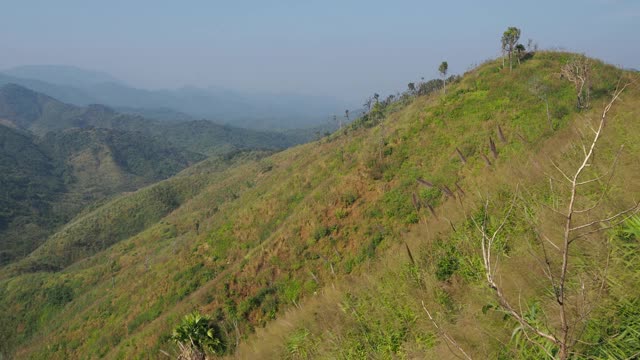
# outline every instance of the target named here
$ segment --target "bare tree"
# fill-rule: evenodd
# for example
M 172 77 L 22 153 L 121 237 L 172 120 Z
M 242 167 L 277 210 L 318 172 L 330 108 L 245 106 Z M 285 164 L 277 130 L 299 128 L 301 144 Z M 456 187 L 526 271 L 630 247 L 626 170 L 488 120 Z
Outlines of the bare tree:
M 563 225 L 559 237 L 549 236 L 541 232 L 537 234 L 543 253 L 541 263 L 544 273 L 550 284 L 557 315 L 554 323 L 540 325 L 529 320 L 521 308 L 514 305 L 497 280 L 498 268 L 498 256 L 495 250 L 496 239 L 505 226 L 515 207 L 518 190 L 514 196 L 506 215 L 493 232 L 488 224 L 489 200 L 484 203 L 484 216 L 481 222 L 472 219 L 481 236 L 481 245 L 484 271 L 487 284 L 493 291 L 501 308 L 520 324 L 529 341 L 546 352 L 549 357 L 554 357 L 541 342 L 548 341 L 557 348 L 557 357 L 563 360 L 575 355 L 575 345 L 579 341 L 580 327 L 591 311 L 594 301 L 588 301 L 589 294 L 586 290 L 587 282 L 570 263 L 575 251 L 576 242 L 620 223 L 639 211 L 640 204 L 636 202 L 633 206 L 610 216 L 577 224 L 578 214 L 588 213 L 597 208 L 604 194 L 595 202 L 580 210 L 578 203 L 588 199 L 579 195 L 583 187 L 611 175 L 617 162 L 617 155 L 608 173 L 585 180 L 584 176 L 593 163 L 594 150 L 601 136 L 610 109 L 619 98 L 626 86 L 615 91 L 610 102 L 605 106 L 596 128 L 592 128 L 593 136 L 590 142 L 582 147 L 584 155 L 575 169 L 569 173 L 561 169 L 559 165 L 553 163 L 568 186 L 567 203 L 565 210 L 554 208 L 551 209 L 563 219 Z M 594 284 L 602 282 L 604 279 L 595 279 Z M 546 246 L 554 248 L 547 251 Z
M 569 81 L 573 83 L 576 90 L 577 102 L 577 109 L 583 109 L 588 108 L 590 104 L 590 84 L 591 62 L 589 58 L 583 55 L 575 56 L 561 68 L 561 77 L 565 78 Z

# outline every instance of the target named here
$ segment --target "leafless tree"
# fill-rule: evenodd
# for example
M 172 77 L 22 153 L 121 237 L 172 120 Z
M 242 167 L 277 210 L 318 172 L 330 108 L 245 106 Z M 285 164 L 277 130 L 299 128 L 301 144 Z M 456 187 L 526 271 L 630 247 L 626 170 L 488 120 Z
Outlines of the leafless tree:
M 577 109 L 583 109 L 590 107 L 590 86 L 591 64 L 591 60 L 587 57 L 583 55 L 576 55 L 561 68 L 561 76 L 574 84 L 576 90 L 577 102 Z
M 626 86 L 622 86 L 615 91 L 610 102 L 605 106 L 596 128 L 591 128 L 593 135 L 590 141 L 582 146 L 583 156 L 575 169 L 570 172 L 563 170 L 558 164 L 552 163 L 568 186 L 567 204 L 565 209 L 552 208 L 553 212 L 562 218 L 563 225 L 559 236 L 550 236 L 537 232 L 543 255 L 540 263 L 551 286 L 557 317 L 555 322 L 542 326 L 528 320 L 522 309 L 513 305 L 511 298 L 498 281 L 498 255 L 495 250 L 496 239 L 505 226 L 515 207 L 517 198 L 517 189 L 506 215 L 495 229 L 491 232 L 488 225 L 489 201 L 484 202 L 484 216 L 482 221 L 473 221 L 480 234 L 483 264 L 487 284 L 493 291 L 501 308 L 520 324 L 529 341 L 538 346 L 551 357 L 554 357 L 541 342 L 548 341 L 558 348 L 557 357 L 563 360 L 575 355 L 575 346 L 579 339 L 580 327 L 590 312 L 594 302 L 587 299 L 596 295 L 586 292 L 587 282 L 570 263 L 574 255 L 576 242 L 594 234 L 617 225 L 639 211 L 640 204 L 636 202 L 630 207 L 613 215 L 586 222 L 578 223 L 579 214 L 586 214 L 598 208 L 604 195 L 598 200 L 583 208 L 579 208 L 578 202 L 589 201 L 579 193 L 583 187 L 612 175 L 617 161 L 617 155 L 606 175 L 583 179 L 593 162 L 594 150 L 602 134 L 608 114 L 613 105 L 619 98 Z M 593 282 L 597 283 L 604 280 L 598 279 Z

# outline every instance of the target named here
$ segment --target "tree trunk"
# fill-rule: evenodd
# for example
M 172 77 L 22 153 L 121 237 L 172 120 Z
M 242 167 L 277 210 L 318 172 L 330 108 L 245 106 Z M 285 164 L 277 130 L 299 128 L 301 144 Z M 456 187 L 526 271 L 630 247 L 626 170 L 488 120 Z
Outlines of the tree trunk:
M 508 54 L 509 58 L 510 72 L 512 71 L 512 51 L 510 50 Z

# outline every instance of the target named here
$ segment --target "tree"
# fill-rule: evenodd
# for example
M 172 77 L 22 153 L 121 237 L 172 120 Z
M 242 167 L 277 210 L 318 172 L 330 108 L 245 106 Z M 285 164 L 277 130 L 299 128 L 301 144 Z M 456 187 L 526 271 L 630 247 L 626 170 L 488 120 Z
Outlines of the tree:
M 395 99 L 395 95 L 391 94 L 387 96 L 387 97 L 383 102 L 385 106 L 392 104 Z
M 438 69 L 443 79 L 443 93 L 447 94 L 446 93 L 446 77 L 448 69 L 448 63 L 445 61 L 443 61 L 440 65 Z
M 510 27 L 503 33 L 502 40 L 502 50 L 507 52 L 509 58 L 510 72 L 512 69 L 512 56 L 521 34 L 521 30 L 516 27 Z
M 561 68 L 561 77 L 565 78 L 574 84 L 576 91 L 577 101 L 576 105 L 578 109 L 584 109 L 589 107 L 590 103 L 590 84 L 591 64 L 590 59 L 583 55 L 576 55 Z
M 575 348 L 579 342 L 588 318 L 602 293 L 601 289 L 604 285 L 608 258 L 590 263 L 575 263 L 577 247 L 592 236 L 623 222 L 638 212 L 640 204 L 635 202 L 632 206 L 613 215 L 598 218 L 591 213 L 598 208 L 600 202 L 584 192 L 585 187 L 610 177 L 618 160 L 616 155 L 607 173 L 603 175 L 591 174 L 589 179 L 584 179 L 588 170 L 593 169 L 593 155 L 604 128 L 608 112 L 624 90 L 625 86 L 614 92 L 611 100 L 605 107 L 595 128 L 592 128 L 593 136 L 589 142 L 583 145 L 579 162 L 571 172 L 563 171 L 558 164 L 553 163 L 566 185 L 566 200 L 557 203 L 566 205 L 564 209 L 553 206 L 549 209 L 561 217 L 561 224 L 557 230 L 550 232 L 534 229 L 540 249 L 540 258 L 536 257 L 549 283 L 548 293 L 550 304 L 542 314 L 546 322 L 532 317 L 530 313 L 520 305 L 514 305 L 513 295 L 506 293 L 500 281 L 502 275 L 498 267 L 499 260 L 497 240 L 509 222 L 516 204 L 517 191 L 504 218 L 500 222 L 491 221 L 488 214 L 489 200 L 485 202 L 481 220 L 472 219 L 481 237 L 482 257 L 486 283 L 493 292 L 502 311 L 519 323 L 518 331 L 524 333 L 524 338 L 548 357 L 565 360 L 575 356 L 579 357 Z M 591 243 L 583 245 L 582 249 L 595 248 L 589 257 L 593 258 L 599 253 L 598 246 L 606 246 L 606 244 L 595 245 L 602 240 L 597 237 Z M 602 199 L 607 191 L 606 186 L 602 193 L 596 197 Z M 525 205 L 525 217 L 528 212 Z M 539 226 L 532 224 L 535 229 Z
M 371 109 L 371 107 L 373 100 L 372 98 L 367 98 L 367 99 L 363 105 L 367 110 L 368 113 Z
M 204 360 L 206 356 L 205 350 L 215 354 L 221 354 L 224 350 L 224 346 L 220 337 L 209 317 L 202 315 L 199 312 L 195 311 L 184 317 L 181 323 L 174 330 L 171 339 L 178 344 L 180 352 L 178 359 L 183 360 Z
M 414 93 L 415 95 L 416 89 L 415 83 L 411 82 L 407 84 L 409 92 L 412 96 Z
M 421 95 L 427 95 L 431 93 L 439 90 L 442 88 L 444 80 L 438 79 L 431 79 L 430 81 L 424 82 L 420 84 L 420 87 L 417 92 Z
M 347 109 L 346 108 L 345 113 L 346 122 L 349 123 L 349 110 Z
M 521 61 L 524 57 L 526 54 L 526 50 L 524 45 L 522 44 L 517 44 L 515 48 L 516 57 L 519 65 L 520 65 Z

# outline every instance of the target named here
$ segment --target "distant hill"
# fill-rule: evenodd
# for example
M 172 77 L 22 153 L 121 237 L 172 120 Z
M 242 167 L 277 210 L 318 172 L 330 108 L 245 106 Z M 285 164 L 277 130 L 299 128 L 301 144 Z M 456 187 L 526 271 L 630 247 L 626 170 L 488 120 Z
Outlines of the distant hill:
M 0 117 L 6 125 L 13 126 L 30 131 L 37 135 L 42 136 L 51 131 L 57 131 L 72 128 L 85 128 L 92 127 L 141 132 L 149 136 L 165 139 L 175 146 L 208 155 L 218 154 L 241 149 L 262 149 L 277 150 L 310 140 L 310 133 L 293 133 L 289 135 L 277 132 L 257 131 L 217 124 L 203 120 L 194 120 L 178 122 L 172 122 L 151 120 L 138 115 L 120 113 L 107 106 L 94 104 L 84 107 L 79 107 L 61 102 L 51 97 L 15 84 L 0 86 Z
M 146 108 L 124 107 L 114 107 L 115 110 L 122 113 L 136 115 L 144 117 L 150 119 L 161 121 L 178 122 L 187 121 L 191 121 L 196 120 L 196 118 L 188 114 L 165 107 L 153 108 Z
M 213 87 L 207 88 L 186 87 L 168 90 L 148 90 L 131 87 L 106 74 L 70 67 L 48 66 L 26 66 L 0 72 L 0 85 L 14 83 L 49 95 L 63 102 L 80 106 L 86 106 L 93 103 L 103 104 L 116 108 L 127 108 L 133 110 L 127 112 L 140 113 L 148 117 L 152 113 L 152 109 L 170 109 L 175 112 L 188 114 L 192 118 L 204 118 L 231 125 L 257 129 L 289 129 L 319 126 L 333 114 L 342 114 L 347 105 L 338 99 L 325 96 L 310 96 L 291 94 L 246 93 Z M 166 112 L 161 116 L 166 120 Z
M 108 73 L 91 70 L 82 69 L 77 67 L 65 65 L 24 65 L 1 71 L 6 74 L 15 77 L 30 79 L 36 79 L 41 81 L 55 84 L 72 86 L 77 87 L 81 87 L 103 83 L 123 83 Z
M 115 129 L 93 128 L 73 129 L 47 133 L 39 142 L 40 147 L 53 159 L 64 161 L 75 181 L 84 178 L 77 173 L 84 173 L 97 181 L 96 188 L 101 189 L 109 189 L 110 187 L 134 189 L 140 181 L 136 181 L 136 177 L 149 181 L 158 181 L 175 174 L 186 167 L 205 158 L 205 155 L 174 147 L 157 137 L 151 137 L 139 132 L 125 131 Z M 110 184 L 104 183 L 110 174 L 108 169 L 104 169 L 105 161 L 119 169 L 121 173 L 134 179 L 122 179 L 119 183 Z
M 89 204 L 160 181 L 211 155 L 224 156 L 244 151 L 258 150 L 275 151 L 306 141 L 309 134 L 288 134 L 256 131 L 216 124 L 201 119 L 179 122 L 150 120 L 138 115 L 123 114 L 103 105 L 75 106 L 61 102 L 49 96 L 15 84 L 0 86 L 0 190 L 0 265 L 8 263 L 29 253 L 45 239 L 48 233 L 67 221 Z
M 0 124 L 0 264 L 4 264 L 19 254 L 23 256 L 29 253 L 33 249 L 26 243 L 33 243 L 33 238 L 44 235 L 42 220 L 50 215 L 50 203 L 65 190 L 65 185 L 60 173 L 46 153 L 35 143 L 35 139 L 29 135 L 7 127 Z M 28 238 L 23 237 L 18 241 L 11 241 L 10 228 L 14 228 L 16 232 L 31 233 Z
M 71 86 L 54 84 L 39 80 L 11 76 L 5 73 L 0 72 L 0 87 L 9 84 L 16 84 L 44 94 L 52 94 L 59 100 L 63 102 L 78 105 L 86 105 L 98 102 L 83 90 Z
M 122 192 L 135 190 L 173 175 L 192 164 L 204 159 L 203 155 L 184 150 L 143 134 L 112 129 L 98 129 L 94 128 L 74 129 L 48 133 L 41 139 L 19 130 L 0 125 L 0 205 L 0 265 L 27 254 L 43 241 L 49 231 L 68 220 L 85 206 L 93 202 Z

